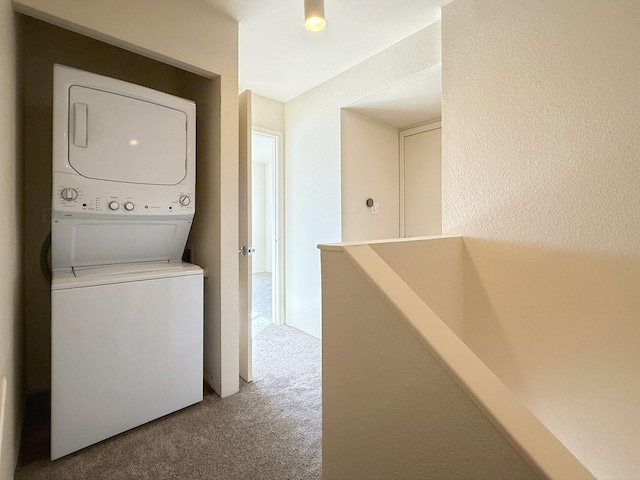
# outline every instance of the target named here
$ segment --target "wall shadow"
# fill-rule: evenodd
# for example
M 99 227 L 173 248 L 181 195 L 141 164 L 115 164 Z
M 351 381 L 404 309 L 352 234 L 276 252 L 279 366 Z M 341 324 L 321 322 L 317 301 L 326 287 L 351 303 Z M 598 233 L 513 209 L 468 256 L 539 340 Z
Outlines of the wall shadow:
M 640 442 L 640 414 L 636 411 L 640 388 L 640 259 L 630 256 L 611 256 L 489 241 L 464 237 L 464 295 L 465 301 L 464 320 L 465 342 L 524 402 L 563 443 L 594 473 L 608 472 L 609 466 L 630 471 L 640 471 L 640 461 L 631 449 Z

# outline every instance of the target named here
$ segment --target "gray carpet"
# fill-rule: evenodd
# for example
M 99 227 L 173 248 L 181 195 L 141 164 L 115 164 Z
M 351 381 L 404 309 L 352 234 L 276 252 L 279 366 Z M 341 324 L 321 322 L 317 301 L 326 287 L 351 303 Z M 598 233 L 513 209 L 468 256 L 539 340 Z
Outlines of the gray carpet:
M 300 480 L 321 478 L 321 348 L 319 340 L 290 327 L 269 325 L 254 340 L 254 382 L 249 384 L 243 382 L 239 393 L 223 400 L 213 393 L 206 394 L 203 402 L 53 462 L 41 459 L 20 468 L 16 473 L 16 480 L 43 479 L 197 479 Z
M 272 317 L 272 276 L 271 272 L 261 272 L 252 274 L 252 307 L 253 311 L 265 317 L 270 318 Z
M 252 311 L 251 324 L 251 331 L 254 337 L 267 327 L 273 323 L 273 316 L 271 312 L 271 308 L 273 296 L 271 285 L 271 272 L 262 272 L 258 273 L 253 273 L 252 285 L 251 307 Z

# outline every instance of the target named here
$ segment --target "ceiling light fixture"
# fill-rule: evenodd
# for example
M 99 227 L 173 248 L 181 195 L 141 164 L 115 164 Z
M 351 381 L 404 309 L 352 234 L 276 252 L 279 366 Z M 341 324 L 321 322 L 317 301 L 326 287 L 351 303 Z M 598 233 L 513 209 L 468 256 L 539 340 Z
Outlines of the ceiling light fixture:
M 311 31 L 319 31 L 323 29 L 326 23 L 324 12 L 324 0 L 304 0 L 305 14 L 305 27 Z

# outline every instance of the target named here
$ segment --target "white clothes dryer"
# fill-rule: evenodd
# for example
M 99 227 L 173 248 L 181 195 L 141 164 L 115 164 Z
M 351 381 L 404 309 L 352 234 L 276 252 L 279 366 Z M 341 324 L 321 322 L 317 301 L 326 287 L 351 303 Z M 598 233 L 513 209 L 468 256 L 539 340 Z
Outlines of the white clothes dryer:
M 133 84 L 55 64 L 54 68 L 52 188 L 52 269 L 136 262 L 181 259 L 195 212 L 195 104 L 190 101 Z

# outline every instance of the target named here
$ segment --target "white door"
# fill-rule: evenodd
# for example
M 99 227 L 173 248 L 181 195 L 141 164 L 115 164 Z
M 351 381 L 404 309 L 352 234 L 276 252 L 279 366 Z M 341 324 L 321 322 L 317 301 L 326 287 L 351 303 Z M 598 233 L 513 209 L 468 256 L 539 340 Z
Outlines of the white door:
M 252 275 L 251 255 L 252 251 L 251 242 L 251 169 L 251 90 L 246 90 L 239 96 L 239 243 L 239 297 L 240 310 L 239 341 L 239 356 L 240 376 L 247 382 L 252 381 Z
M 441 182 L 441 128 L 439 123 L 431 124 L 400 132 L 401 158 L 401 237 L 440 235 L 442 231 Z

